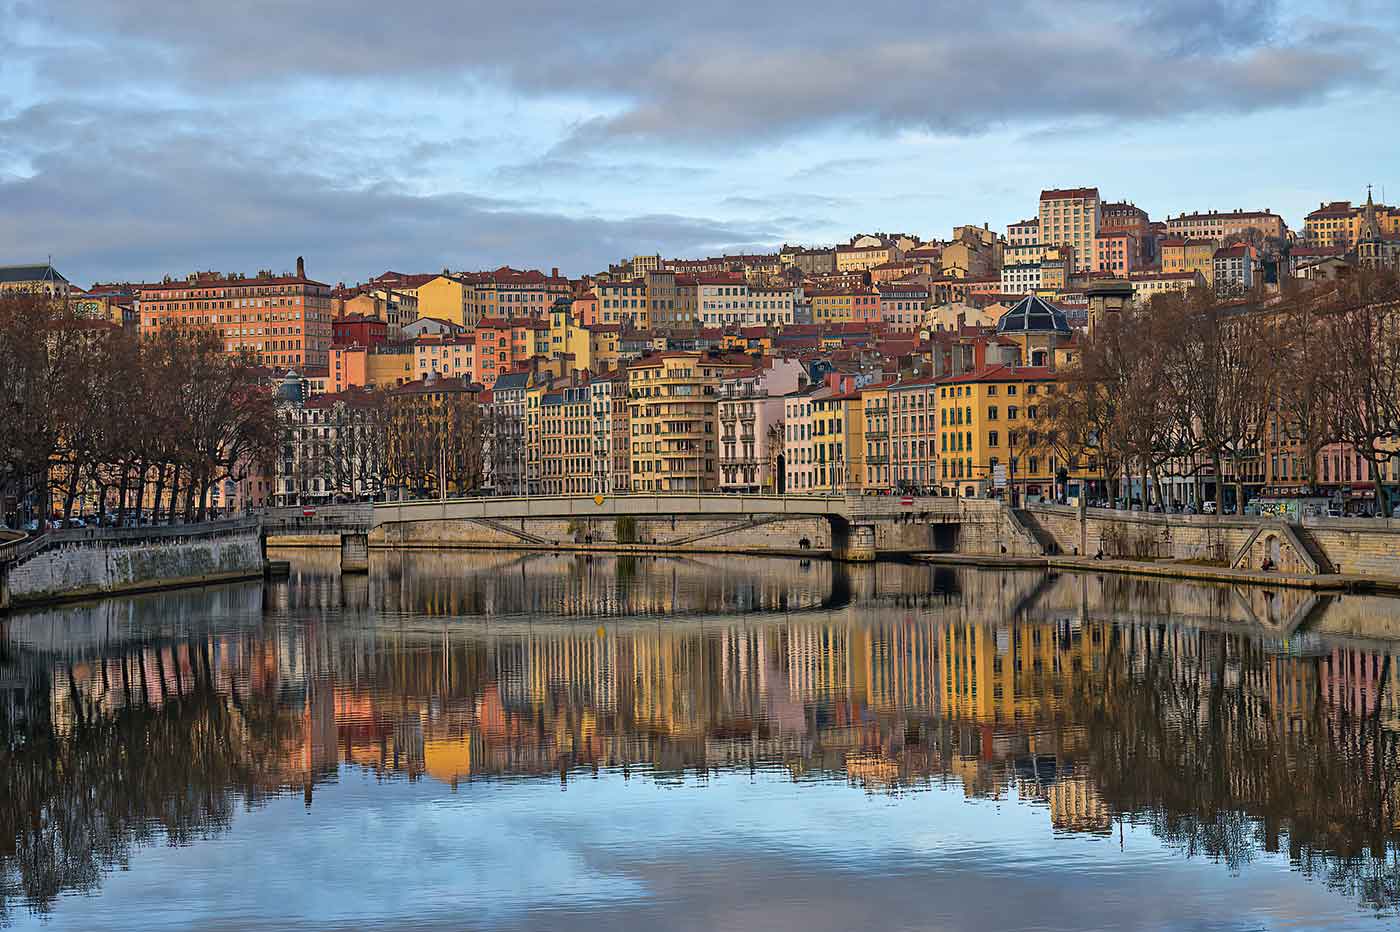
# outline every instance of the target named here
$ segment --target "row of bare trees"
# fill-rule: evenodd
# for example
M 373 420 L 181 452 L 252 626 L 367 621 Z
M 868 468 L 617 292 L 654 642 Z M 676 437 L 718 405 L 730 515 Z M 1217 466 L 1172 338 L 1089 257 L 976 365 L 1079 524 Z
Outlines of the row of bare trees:
M 1390 514 L 1385 478 L 1400 441 L 1400 285 L 1393 274 L 1364 273 L 1291 295 L 1262 306 L 1218 299 L 1204 291 L 1158 296 L 1151 303 L 1100 321 L 1058 391 L 1041 405 L 1043 420 L 1039 442 L 1067 462 L 1091 461 L 1101 466 L 1116 496 L 1121 477 L 1140 477 L 1146 503 L 1165 503 L 1163 476 L 1192 476 L 1198 502 L 1206 481 L 1212 482 L 1217 509 L 1223 509 L 1225 484 L 1236 485 L 1235 501 L 1243 504 L 1245 476 L 1263 477 L 1265 460 L 1278 455 L 1298 464 L 1294 480 L 1309 491 L 1317 489 L 1319 454 L 1330 443 L 1348 444 L 1367 465 L 1376 485 L 1380 515 Z
M 461 494 L 480 489 L 489 476 L 496 419 L 467 392 L 445 391 L 435 397 L 429 392 L 406 393 L 392 388 L 349 391 L 315 409 L 319 414 L 308 417 L 306 409 L 291 407 L 284 410 L 279 449 L 282 477 L 291 479 L 294 489 L 307 491 L 315 488 L 331 499 L 367 499 L 398 490 L 414 495 Z
M 212 490 L 226 480 L 239 481 L 270 460 L 275 433 L 273 402 L 262 371 L 250 356 L 228 354 L 216 333 L 166 331 L 147 339 L 82 315 L 73 305 L 38 294 L 0 294 L 0 468 L 0 503 L 42 521 L 55 514 L 67 520 L 90 501 L 122 523 L 129 514 L 145 510 L 155 522 L 200 521 L 209 516 Z

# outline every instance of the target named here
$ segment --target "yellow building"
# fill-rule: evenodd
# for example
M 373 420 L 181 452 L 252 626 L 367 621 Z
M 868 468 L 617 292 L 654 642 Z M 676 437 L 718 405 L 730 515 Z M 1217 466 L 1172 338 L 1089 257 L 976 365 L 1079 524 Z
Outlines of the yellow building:
M 718 487 L 717 412 L 718 388 L 721 380 L 753 367 L 751 358 L 713 356 L 698 352 L 669 352 L 645 357 L 630 364 L 627 371 L 631 436 L 631 486 L 634 491 L 690 492 L 714 490 Z
M 829 289 L 811 291 L 808 296 L 812 306 L 812 319 L 814 323 L 876 322 L 880 320 L 880 305 L 878 293 L 866 286 Z
M 858 246 L 840 246 L 836 248 L 835 258 L 836 272 L 855 272 L 869 270 L 876 266 L 901 260 L 904 253 L 897 244 L 886 244 L 882 245 Z
M 693 303 L 688 306 L 682 294 L 675 271 L 652 269 L 643 273 L 643 283 L 645 290 L 648 322 L 651 327 L 663 331 L 688 330 L 696 324 Z
M 1307 242 L 1319 245 L 1334 245 L 1350 249 L 1354 247 L 1361 237 L 1365 208 L 1361 206 L 1355 206 L 1349 201 L 1338 201 L 1323 205 L 1306 216 L 1304 226 L 1304 235 Z M 1377 224 L 1384 238 L 1400 238 L 1400 208 L 1382 204 L 1374 204 L 1374 210 Z
M 890 455 L 890 429 L 889 382 L 867 387 L 861 390 L 860 421 L 860 432 L 863 438 L 864 449 L 860 483 L 862 490 L 881 491 L 893 489 Z
M 1168 237 L 1160 241 L 1159 247 L 1161 260 L 1162 272 L 1167 274 L 1184 273 L 1198 273 L 1207 287 L 1214 287 L 1214 255 L 1217 248 L 1213 239 L 1201 238 L 1187 240 L 1179 237 Z
M 941 488 L 964 497 L 981 497 L 996 488 L 997 466 L 1005 466 L 1008 487 L 1025 496 L 1051 496 L 1058 462 L 1053 454 L 1046 452 L 1035 433 L 1040 422 L 1039 403 L 1055 380 L 1054 372 L 1046 367 L 1018 367 L 994 365 L 939 381 L 938 394 L 938 477 Z
M 553 357 L 572 356 L 572 368 L 598 373 L 616 368 L 618 362 L 620 327 L 616 324 L 601 324 L 590 326 L 580 323 L 572 311 L 572 303 L 567 300 L 558 300 L 550 310 L 549 355 Z
M 449 321 L 469 328 L 474 326 L 479 316 L 473 317 L 468 314 L 468 283 L 459 276 L 445 274 L 436 277 L 418 287 L 418 314 L 423 317 L 431 317 Z

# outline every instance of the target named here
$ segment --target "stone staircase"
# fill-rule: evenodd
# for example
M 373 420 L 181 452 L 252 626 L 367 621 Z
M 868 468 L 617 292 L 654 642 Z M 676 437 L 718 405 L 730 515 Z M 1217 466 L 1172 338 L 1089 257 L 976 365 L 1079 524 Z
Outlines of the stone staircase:
M 1291 533 L 1293 543 L 1310 557 L 1315 564 L 1319 574 L 1328 574 L 1337 572 L 1313 537 L 1310 531 L 1300 524 L 1288 524 L 1288 529 Z
M 1020 525 L 1021 529 L 1038 545 L 1043 555 L 1050 556 L 1060 555 L 1062 552 L 1056 540 L 1039 522 L 1032 513 L 1023 508 L 1010 508 L 1009 514 L 1013 522 Z

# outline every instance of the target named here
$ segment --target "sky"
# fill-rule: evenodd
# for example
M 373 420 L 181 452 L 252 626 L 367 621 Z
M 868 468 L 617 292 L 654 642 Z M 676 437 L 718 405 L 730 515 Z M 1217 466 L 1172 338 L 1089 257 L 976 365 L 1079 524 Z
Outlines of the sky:
M 70 281 L 149 280 L 201 271 L 289 270 L 301 254 L 313 279 L 356 282 L 381 272 L 552 266 L 575 277 L 641 252 L 690 257 L 770 248 L 779 243 L 830 244 L 865 230 L 945 237 L 960 223 L 1004 225 L 1034 214 L 1040 188 L 1097 185 L 1105 199 L 1135 201 L 1155 218 L 1196 209 L 1271 208 L 1295 226 L 1323 200 L 1364 200 L 1367 183 L 1400 200 L 1400 3 L 1395 0 L 1056 0 L 897 0 L 660 4 L 630 0 L 573 1 L 373 0 L 0 0 L 0 265 L 52 259 Z

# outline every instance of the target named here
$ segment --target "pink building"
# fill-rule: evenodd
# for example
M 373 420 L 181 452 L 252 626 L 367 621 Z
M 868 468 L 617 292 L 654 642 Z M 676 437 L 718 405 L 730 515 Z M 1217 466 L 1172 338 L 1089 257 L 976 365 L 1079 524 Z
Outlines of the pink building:
M 1135 234 L 1128 229 L 1100 231 L 1094 238 L 1094 268 L 1098 271 L 1107 272 L 1116 276 L 1125 277 L 1139 267 L 1141 254 L 1138 240 Z
M 786 397 L 807 387 L 808 378 L 804 366 L 797 359 L 772 359 L 764 359 L 764 365 L 728 377 L 721 382 L 718 405 L 720 490 L 729 492 L 780 493 L 786 489 L 779 469 L 784 448 L 784 403 Z

